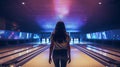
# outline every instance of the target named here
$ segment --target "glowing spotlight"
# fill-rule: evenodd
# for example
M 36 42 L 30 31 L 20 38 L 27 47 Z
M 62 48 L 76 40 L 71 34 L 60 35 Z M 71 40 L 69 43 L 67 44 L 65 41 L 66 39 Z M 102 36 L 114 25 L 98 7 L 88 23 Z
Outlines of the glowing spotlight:
M 10 67 L 15 67 L 15 65 L 13 64 L 11 64 Z
M 23 5 L 25 5 L 25 2 L 22 2 Z
M 101 2 L 97 3 L 100 5 L 103 3 Z
M 66 8 L 61 7 L 57 9 L 58 14 L 64 15 L 68 14 L 68 9 Z
M 58 15 L 58 16 L 61 20 L 63 17 L 63 15 Z
M 56 10 L 58 14 L 59 19 L 60 18 L 61 19 L 66 15 L 69 13 L 68 9 L 64 8 L 59 8 Z
M 55 5 L 55 10 L 58 17 L 61 18 L 61 19 L 69 13 L 70 3 L 70 1 L 66 0 L 54 0 L 54 5 L 55 3 L 54 7 Z

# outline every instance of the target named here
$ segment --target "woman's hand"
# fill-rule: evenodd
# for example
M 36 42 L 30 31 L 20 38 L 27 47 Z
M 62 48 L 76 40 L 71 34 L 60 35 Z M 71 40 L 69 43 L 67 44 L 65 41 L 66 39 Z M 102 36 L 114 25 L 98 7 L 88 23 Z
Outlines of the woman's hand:
M 71 61 L 71 58 L 68 58 L 68 65 Z
M 49 64 L 53 63 L 52 62 L 52 59 L 50 57 L 49 59 Z

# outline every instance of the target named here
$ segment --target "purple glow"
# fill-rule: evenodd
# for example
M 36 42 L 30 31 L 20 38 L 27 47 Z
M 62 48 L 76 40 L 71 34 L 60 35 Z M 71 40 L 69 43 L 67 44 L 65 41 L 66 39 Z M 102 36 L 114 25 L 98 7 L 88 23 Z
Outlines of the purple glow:
M 65 16 L 69 13 L 70 3 L 70 1 L 66 0 L 54 0 L 55 11 L 56 13 L 59 18 L 63 18 Z
M 41 29 L 43 29 L 40 31 L 47 31 L 45 32 L 50 31 L 51 33 L 54 29 L 57 22 L 61 20 L 62 21 L 65 23 L 66 29 L 68 32 L 80 32 L 80 28 L 87 23 L 88 19 L 87 15 L 86 14 L 88 13 L 85 13 L 85 8 L 82 7 L 82 5 L 78 7 L 80 8 L 78 9 L 77 10 L 78 5 L 77 7 L 78 3 L 77 5 L 78 0 L 77 2 L 74 0 L 53 0 L 53 3 L 49 3 L 42 1 L 40 1 L 45 3 L 43 5 L 41 2 L 42 6 L 42 7 L 46 7 L 44 8 L 39 9 L 41 10 L 45 10 L 47 12 L 41 12 L 39 16 L 38 14 L 36 17 L 36 20 L 38 24 L 39 24 Z M 50 4 L 47 6 L 49 6 L 51 7 L 47 7 L 49 9 L 44 9 L 46 8 L 47 4 Z M 34 6 L 34 10 L 36 7 L 37 6 Z M 52 6 L 50 6 L 51 4 Z M 37 13 L 39 14 L 39 12 Z
M 97 3 L 100 5 L 103 3 L 101 2 Z

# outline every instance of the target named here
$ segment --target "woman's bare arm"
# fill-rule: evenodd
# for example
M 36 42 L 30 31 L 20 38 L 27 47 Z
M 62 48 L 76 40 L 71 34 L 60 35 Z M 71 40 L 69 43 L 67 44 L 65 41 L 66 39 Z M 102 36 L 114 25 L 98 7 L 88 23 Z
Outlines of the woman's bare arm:
M 53 49 L 53 43 L 51 43 L 50 45 L 50 49 L 49 52 L 50 50 L 49 54 L 49 58 L 51 58 Z
M 54 45 L 52 41 L 50 45 L 49 56 L 49 62 L 51 65 L 52 59 L 51 58 L 53 50 L 53 45 Z
M 70 39 L 69 35 L 67 39 L 68 41 L 68 52 L 67 50 L 68 58 L 68 63 L 72 62 L 71 61 L 71 52 L 70 43 Z
M 70 44 L 68 47 L 68 58 L 71 58 L 71 53 Z

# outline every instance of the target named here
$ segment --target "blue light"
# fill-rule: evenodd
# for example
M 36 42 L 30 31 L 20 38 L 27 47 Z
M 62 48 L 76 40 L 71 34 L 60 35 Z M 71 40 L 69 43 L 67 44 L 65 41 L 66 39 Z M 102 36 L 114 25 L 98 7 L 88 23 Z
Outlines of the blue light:
M 90 34 L 86 34 L 86 37 L 89 39 L 91 39 L 91 35 Z
M 79 43 L 79 39 L 78 38 L 74 38 L 74 44 L 78 44 Z
M 50 42 L 49 43 L 49 38 L 47 38 L 46 43 L 49 44 Z
M 105 31 L 101 33 L 103 34 L 102 35 L 103 39 L 107 39 Z
M 73 44 L 73 38 L 71 38 L 70 43 L 71 44 Z
M 33 38 L 36 39 L 40 37 L 38 36 L 40 35 L 34 34 Z
M 19 33 L 19 38 L 22 39 L 22 32 Z
M 62 21 L 65 23 L 66 29 L 69 33 L 71 31 L 75 32 L 80 32 L 80 28 L 85 24 L 83 20 L 80 18 L 75 17 L 69 18 L 71 17 L 67 18 L 69 17 L 64 17 L 61 15 L 59 16 L 52 16 L 54 17 L 50 19 L 48 18 L 45 19 L 40 17 L 41 16 L 36 17 L 36 20 L 41 29 L 41 32 L 52 32 L 55 28 L 57 22 L 61 20 Z M 77 30 L 78 31 L 76 31 L 76 30 Z
M 45 38 L 42 38 L 42 44 L 43 44 L 47 43 L 45 42 Z
M 95 34 L 96 33 L 92 33 L 92 38 L 95 39 L 97 38 Z
M 0 30 L 0 34 L 4 34 L 6 32 L 4 30 Z
M 26 36 L 27 40 L 29 37 L 29 33 L 27 33 L 27 38 Z

